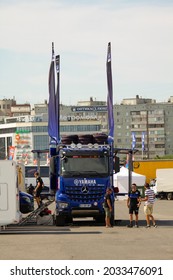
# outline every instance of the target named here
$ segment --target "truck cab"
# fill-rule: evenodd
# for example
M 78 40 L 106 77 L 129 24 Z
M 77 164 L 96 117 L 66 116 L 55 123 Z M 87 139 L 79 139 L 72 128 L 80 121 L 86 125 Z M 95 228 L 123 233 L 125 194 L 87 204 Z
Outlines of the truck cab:
M 75 217 L 92 217 L 97 220 L 104 220 L 104 213 L 103 204 L 105 192 L 107 187 L 111 186 L 111 176 L 113 172 L 111 150 L 109 145 L 87 144 L 89 145 L 76 144 L 78 145 L 72 144 L 71 146 L 67 146 L 60 149 L 56 164 L 59 164 L 59 169 L 58 188 L 55 196 L 56 206 L 56 225 L 62 225 L 66 222 L 71 221 Z

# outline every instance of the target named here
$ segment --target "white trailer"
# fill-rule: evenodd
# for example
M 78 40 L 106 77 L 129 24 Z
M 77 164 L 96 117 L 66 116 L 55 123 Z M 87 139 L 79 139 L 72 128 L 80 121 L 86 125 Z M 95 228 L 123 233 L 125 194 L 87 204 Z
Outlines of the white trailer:
M 172 200 L 173 198 L 173 168 L 170 168 L 166 169 L 157 169 L 156 172 L 156 184 L 157 196 L 161 197 L 162 198 L 167 198 L 168 200 Z
M 18 184 L 17 167 L 15 162 L 11 160 L 0 160 L 0 226 L 3 226 L 11 224 L 17 223 L 21 220 L 22 216 L 22 215 L 19 209 L 19 193 Z

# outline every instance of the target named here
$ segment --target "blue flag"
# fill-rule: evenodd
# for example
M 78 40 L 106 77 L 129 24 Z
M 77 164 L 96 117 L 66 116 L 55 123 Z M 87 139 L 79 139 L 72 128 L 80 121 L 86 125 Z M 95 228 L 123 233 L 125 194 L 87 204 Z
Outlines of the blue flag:
M 132 133 L 132 149 L 135 149 L 136 145 L 136 135 L 133 131 Z
M 108 116 L 108 130 L 109 128 L 108 136 L 111 140 L 112 141 L 113 141 L 114 135 L 114 123 L 113 106 L 113 95 L 112 78 L 111 60 L 111 44 L 109 41 L 108 45 L 107 58 L 106 66 L 107 72 L 107 83 L 108 91 L 107 98 Z
M 142 151 L 146 150 L 145 149 L 145 132 L 142 132 Z
M 57 143 L 58 138 L 57 135 L 58 135 L 57 131 L 58 127 L 57 118 L 56 105 L 55 88 L 55 70 L 54 53 L 54 49 L 52 44 L 52 59 L 49 72 L 49 96 L 48 113 L 48 133 L 51 139 L 52 139 Z
M 57 141 L 59 144 L 60 138 L 60 107 L 59 109 L 60 101 L 60 77 L 59 79 L 60 71 L 60 57 L 61 56 L 57 55 L 55 61 L 56 65 L 57 81 L 57 85 L 55 97 L 56 114 L 57 122 Z

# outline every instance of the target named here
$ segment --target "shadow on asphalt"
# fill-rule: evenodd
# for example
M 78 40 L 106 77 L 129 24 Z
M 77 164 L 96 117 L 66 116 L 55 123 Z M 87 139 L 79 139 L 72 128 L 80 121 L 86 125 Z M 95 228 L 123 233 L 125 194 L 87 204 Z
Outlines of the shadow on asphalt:
M 50 226 L 33 224 L 20 226 L 16 225 L 10 225 L 4 228 L 2 227 L 0 231 L 0 235 L 5 234 L 57 234 L 80 234 L 78 235 L 87 234 L 102 234 L 102 231 L 96 230 L 88 230 L 90 231 L 81 230 L 82 228 L 89 227 L 93 228 L 94 227 L 98 227 L 102 228 L 105 227 L 105 223 L 97 223 L 93 220 L 78 220 L 80 221 L 75 221 L 71 224 L 64 226 L 58 226 L 58 227 L 54 225 Z M 157 222 L 157 226 L 160 227 L 173 227 L 173 220 L 158 220 Z M 129 224 L 129 220 L 115 220 L 114 223 L 114 227 L 125 227 Z M 144 220 L 140 220 L 139 223 L 139 227 L 145 227 L 146 225 L 146 221 Z M 70 231 L 74 228 L 80 228 L 80 232 L 74 232 Z
M 76 221 L 70 226 L 73 227 L 77 227 L 94 226 L 98 226 L 102 227 L 105 226 L 104 223 L 97 223 L 94 221 Z M 162 227 L 166 226 L 173 227 L 173 220 L 158 220 L 157 222 L 157 226 Z M 115 220 L 114 222 L 114 226 L 121 227 L 127 226 L 129 224 L 129 220 L 123 220 L 119 219 L 121 220 Z M 139 220 L 139 226 L 143 226 L 142 227 L 146 226 L 146 221 L 144 220 Z
M 161 227 L 165 227 L 166 226 L 173 227 L 173 220 L 157 220 L 156 222 L 157 226 Z M 129 220 L 118 220 L 120 221 L 116 220 L 118 221 L 115 220 L 115 226 L 127 226 L 129 224 Z M 146 221 L 144 220 L 139 220 L 139 226 L 146 226 Z

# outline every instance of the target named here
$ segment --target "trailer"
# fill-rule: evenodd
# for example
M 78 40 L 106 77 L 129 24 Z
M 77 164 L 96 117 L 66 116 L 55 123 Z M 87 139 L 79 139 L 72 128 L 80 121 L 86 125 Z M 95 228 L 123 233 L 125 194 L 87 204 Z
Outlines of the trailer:
M 157 169 L 156 172 L 156 186 L 157 196 L 161 198 L 165 198 L 169 200 L 173 200 L 173 168 L 169 168 L 165 169 Z
M 133 163 L 133 171 L 139 174 L 147 176 L 146 177 L 146 182 L 149 183 L 154 179 L 156 178 L 156 170 L 159 169 L 166 169 L 173 168 L 173 160 L 169 159 L 149 159 L 147 160 L 140 160 L 138 161 L 134 160 Z
M 0 226 L 5 226 L 11 224 L 20 223 L 18 222 L 22 219 L 22 215 L 20 211 L 19 198 L 18 178 L 17 173 L 17 167 L 15 162 L 11 160 L 0 160 Z

